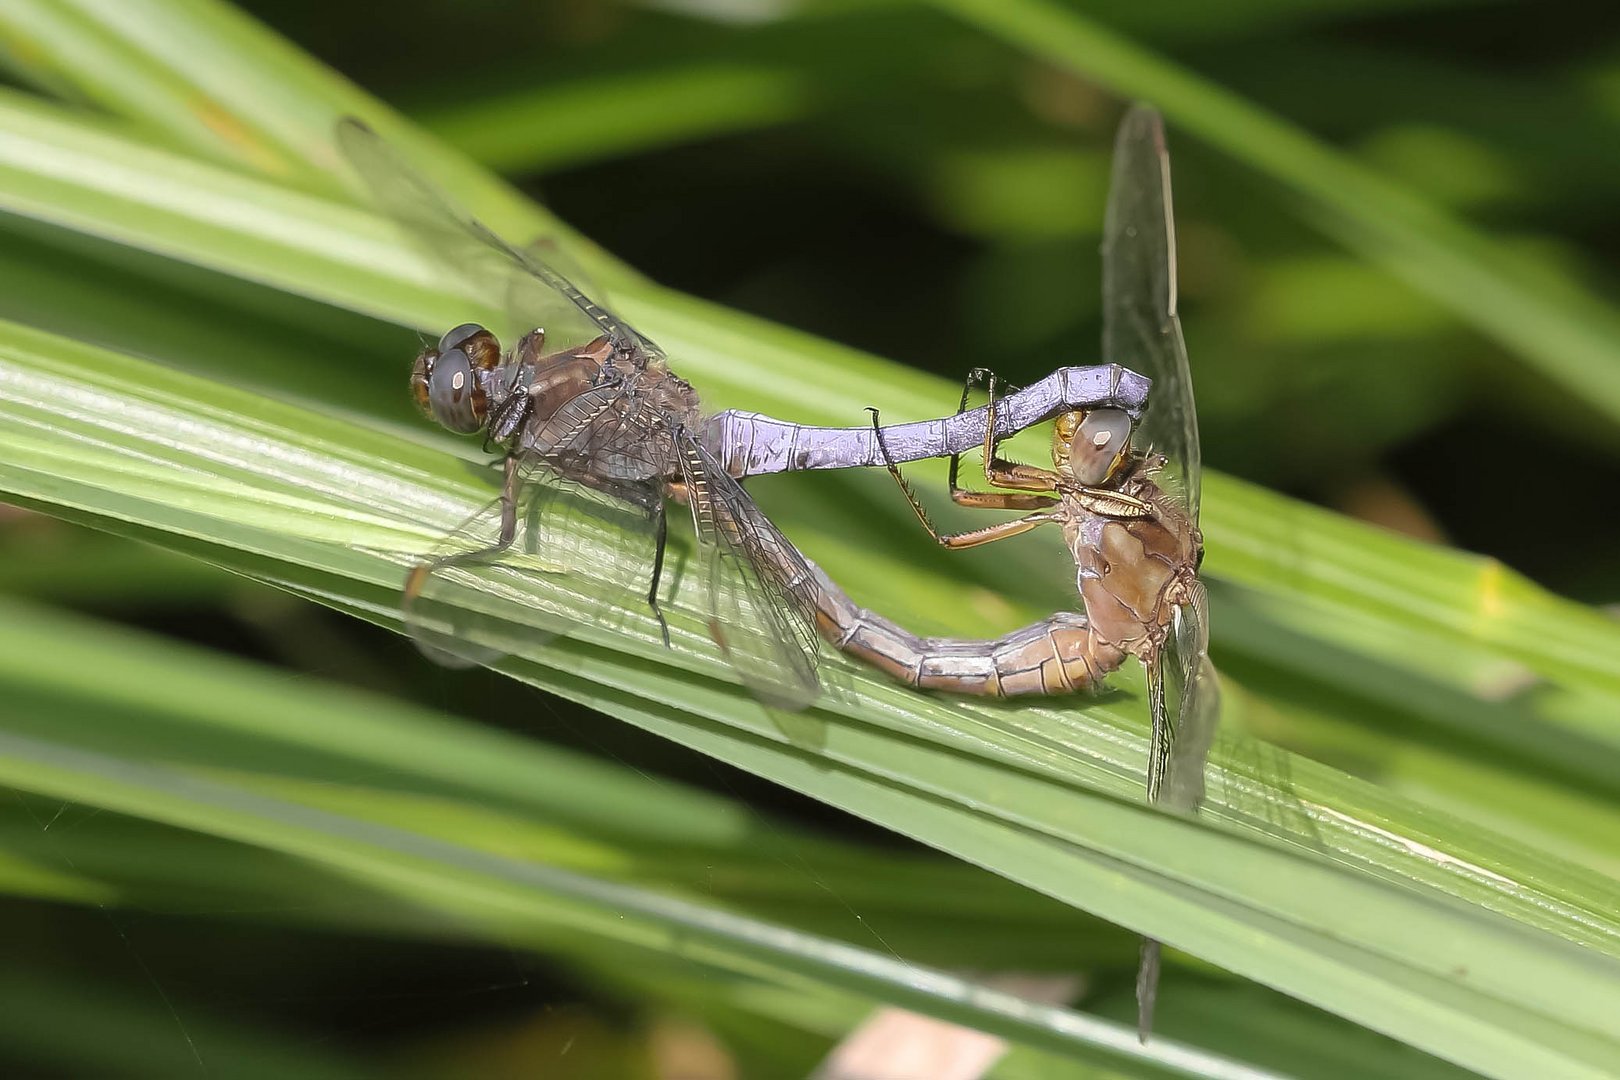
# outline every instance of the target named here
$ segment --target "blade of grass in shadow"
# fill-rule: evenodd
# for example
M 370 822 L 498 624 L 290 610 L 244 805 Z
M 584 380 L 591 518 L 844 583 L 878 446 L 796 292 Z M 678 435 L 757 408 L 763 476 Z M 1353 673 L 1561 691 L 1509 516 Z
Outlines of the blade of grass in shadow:
M 758 22 L 746 27 L 685 24 L 673 35 L 669 23 L 655 17 L 626 21 L 614 37 L 561 50 L 528 79 L 499 85 L 469 86 L 453 72 L 447 79 L 424 78 L 396 107 L 445 142 L 500 173 L 531 174 L 586 163 L 655 152 L 673 143 L 692 144 L 746 130 L 773 127 L 863 107 L 890 96 L 907 99 L 931 93 L 972 55 L 988 53 L 993 46 L 968 40 L 971 32 L 917 7 L 880 4 L 861 10 L 854 8 Z M 905 50 L 850 48 L 851 43 L 904 39 Z M 953 55 L 957 64 L 942 71 L 938 56 Z
M 1193 985 L 1180 982 L 1174 1000 L 1179 1016 L 1191 1018 L 1199 1033 L 1199 1041 L 1245 1048 L 1242 1057 L 1275 1071 L 1322 1080 L 1359 1080 L 1370 1075 L 1457 1080 L 1477 1075 L 1359 1029 L 1352 1029 L 1258 988 L 1236 989 L 1224 983 Z M 829 1040 L 842 1036 L 871 1015 L 860 1002 L 842 996 L 783 993 L 770 986 L 741 983 L 728 989 L 724 997 L 745 1013 L 731 1022 L 755 1022 L 762 1013 L 782 1024 L 823 1033 Z M 1054 1063 L 1043 1054 L 1015 1046 L 988 1076 L 1001 1080 L 1052 1080 Z M 1125 1023 L 1134 1013 L 1134 1001 L 1121 993 L 1111 1014 Z M 688 990 L 685 996 L 696 999 L 711 983 Z M 681 994 L 681 986 L 669 986 L 665 976 L 664 994 Z M 731 1030 L 722 1017 L 715 1021 L 722 1033 Z
M 341 1050 L 287 1037 L 284 1032 L 252 1030 L 202 1015 L 179 1017 L 167 1009 L 162 998 L 139 998 L 76 972 L 68 964 L 48 970 L 8 963 L 0 976 L 0 992 L 8 1006 L 0 1012 L 0 1030 L 9 1062 L 27 1062 L 45 1075 L 148 1077 L 158 1080 L 219 1070 L 244 1080 L 274 1080 L 291 1076 L 316 1080 L 358 1080 L 386 1075 L 349 1058 Z
M 20 0 L 0 11 L 0 33 L 11 41 L 11 58 L 25 78 L 37 69 L 47 82 L 71 84 L 109 111 L 163 135 L 168 144 L 202 158 L 244 166 L 304 190 L 328 192 L 358 184 L 346 177 L 330 134 L 340 116 L 357 115 L 489 224 L 519 235 L 563 235 L 593 269 L 628 277 L 631 271 L 604 258 L 548 214 L 465 157 L 423 134 L 343 78 L 228 4 L 214 0 L 135 0 L 110 7 L 92 0 Z
M 1127 1029 L 1059 1009 L 1039 1006 L 892 958 L 702 906 L 542 865 L 489 855 L 458 844 L 293 803 L 171 769 L 102 755 L 0 732 L 0 783 L 295 855 L 444 911 L 446 916 L 471 927 L 489 926 L 496 935 L 534 936 L 567 953 L 596 938 L 623 944 L 632 956 L 643 948 L 725 970 L 769 977 L 787 986 L 807 978 L 847 992 L 873 995 L 1100 1066 L 1135 1063 L 1176 1075 L 1251 1077 L 1252 1070 L 1168 1042 L 1142 1049 Z

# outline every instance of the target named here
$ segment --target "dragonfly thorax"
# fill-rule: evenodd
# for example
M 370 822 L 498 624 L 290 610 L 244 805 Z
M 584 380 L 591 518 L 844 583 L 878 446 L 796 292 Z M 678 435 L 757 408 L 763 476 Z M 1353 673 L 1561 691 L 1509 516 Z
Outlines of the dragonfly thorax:
M 469 323 L 457 327 L 444 334 L 437 344 L 423 349 L 414 360 L 410 381 L 412 398 L 423 413 L 451 431 L 467 435 L 480 430 L 488 420 L 490 406 L 489 375 L 502 362 L 501 349 L 494 335 L 480 325 Z
M 1076 515 L 1064 526 L 1076 559 L 1078 584 L 1088 618 L 1100 639 L 1144 660 L 1154 659 L 1165 641 L 1177 606 L 1189 602 L 1198 589 L 1197 572 L 1203 549 L 1201 533 L 1177 502 L 1151 479 L 1158 466 L 1154 454 L 1134 457 L 1118 478 L 1120 496 L 1149 507 L 1147 515 L 1135 516 L 1092 511 Z

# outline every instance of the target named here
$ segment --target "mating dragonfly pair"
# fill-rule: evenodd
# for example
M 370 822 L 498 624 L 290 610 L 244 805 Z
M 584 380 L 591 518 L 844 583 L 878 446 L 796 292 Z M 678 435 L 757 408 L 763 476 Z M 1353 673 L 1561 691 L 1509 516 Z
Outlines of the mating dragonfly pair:
M 445 538 L 412 569 L 405 587 L 405 622 L 425 652 L 446 663 L 486 662 L 580 625 L 600 625 L 638 593 L 669 641 L 659 602 L 669 501 L 687 505 L 698 540 L 712 634 L 746 686 L 771 707 L 802 708 L 819 696 L 820 639 L 912 686 L 977 695 L 1055 694 L 1095 689 L 1131 655 L 1147 669 L 1152 724 L 1146 789 L 1150 800 L 1191 812 L 1201 800 L 1203 763 L 1218 712 L 1216 681 L 1210 665 L 1198 522 L 1199 451 L 1189 372 L 1176 314 L 1173 222 L 1163 125 L 1154 111 L 1138 106 L 1118 132 L 1104 242 L 1104 365 L 1065 368 L 1005 397 L 989 373 L 971 374 L 956 414 L 936 420 L 887 426 L 815 428 L 733 410 L 705 418 L 693 387 L 673 373 L 658 345 L 593 300 L 536 252 L 507 244 L 421 179 L 359 121 L 339 124 L 339 145 L 381 203 L 436 260 L 486 296 L 504 298 L 510 346 L 478 324 L 459 325 L 417 356 L 409 385 L 420 409 L 453 432 L 478 434 L 505 453 L 501 491 L 493 501 Z M 886 466 L 928 532 L 944 547 L 968 548 L 1055 523 L 1071 548 L 1084 612 L 1064 611 L 995 639 L 923 638 L 857 605 L 762 514 L 738 481 L 767 472 Z M 1022 511 L 1022 516 L 961 534 L 939 534 L 898 469 L 904 461 L 950 456 L 950 496 L 961 506 Z M 1001 439 L 1054 419 L 1051 469 L 1002 460 Z M 1157 982 L 1158 943 L 1145 941 L 1138 990 L 1144 1038 Z M 959 486 L 961 454 L 980 448 L 987 491 Z M 546 607 L 547 630 L 535 626 L 536 581 L 566 580 Z M 989 391 L 986 406 L 966 407 L 978 381 Z

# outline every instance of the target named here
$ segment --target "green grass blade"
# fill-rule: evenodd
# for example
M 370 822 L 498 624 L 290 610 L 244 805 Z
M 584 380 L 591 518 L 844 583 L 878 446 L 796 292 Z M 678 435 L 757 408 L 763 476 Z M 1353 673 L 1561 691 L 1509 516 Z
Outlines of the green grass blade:
M 70 87 L 74 94 L 135 121 L 150 133 L 162 133 L 173 146 L 287 180 L 331 187 L 330 175 L 312 166 L 306 150 L 310 125 L 322 121 L 309 110 L 311 83 L 327 94 L 356 93 L 340 76 L 310 63 L 302 53 L 231 6 L 203 0 L 177 0 L 173 3 L 104 4 L 89 0 L 17 0 L 0 13 L 0 30 L 10 62 L 20 75 L 48 87 Z M 241 99 L 257 103 L 251 111 L 235 107 Z M 252 64 L 236 62 L 251 51 Z
M 669 607 L 677 648 L 662 651 L 651 626 L 598 639 L 586 634 L 514 663 L 521 677 L 893 828 L 1009 877 L 1471 1066 L 1580 1067 L 1614 1051 L 1605 1034 L 1620 953 L 1611 882 L 1370 789 L 1312 763 L 1273 755 L 1268 769 L 1252 773 L 1254 746 L 1226 740 L 1215 751 L 1208 818 L 1196 823 L 1167 818 L 1136 804 L 1143 748 L 1141 717 L 1110 705 L 1015 707 L 927 698 L 841 667 L 847 688 L 806 719 L 797 744 L 733 684 L 702 630 L 701 600 L 686 582 Z M 392 620 L 401 564 L 478 499 L 477 484 L 430 452 L 376 432 L 14 326 L 0 335 L 0 438 L 7 448 L 0 483 L 10 495 L 113 530 L 154 539 L 386 622 Z M 1304 848 L 1261 845 L 1225 829 L 1261 830 Z M 1267 823 L 1304 803 L 1312 826 Z
M 498 172 L 513 173 L 559 168 L 680 142 L 773 125 L 799 117 L 811 108 L 815 89 L 801 73 L 779 66 L 715 62 L 650 73 L 616 72 L 557 87 L 532 88 L 415 114 L 418 122 L 452 146 Z
M 305 680 L 290 684 L 283 673 L 17 602 L 0 603 L 0 682 L 13 705 L 8 730 L 86 749 L 166 762 L 209 773 L 242 772 L 245 763 L 303 801 L 334 802 L 322 790 L 354 790 L 336 804 L 359 816 L 396 798 L 400 808 L 439 806 L 447 823 L 411 822 L 499 850 L 526 826 L 542 822 L 559 841 L 546 862 L 707 894 L 741 905 L 814 910 L 824 890 L 840 899 L 838 915 L 853 907 L 909 955 L 931 955 L 908 946 L 935 935 L 953 945 L 940 956 L 961 958 L 948 927 L 982 942 L 985 962 L 1029 963 L 1097 937 L 1078 930 L 1069 910 L 958 864 L 868 853 L 769 822 L 741 806 L 667 781 L 655 786 L 630 770 L 526 738 L 461 722 L 371 694 Z M 41 835 L 12 837 L 11 851 L 27 852 L 60 839 Z M 71 863 L 88 873 L 97 856 L 78 850 Z M 908 904 L 926 896 L 930 920 L 918 920 Z M 1123 935 L 1114 959 L 1127 964 L 1133 952 Z M 538 710 L 537 734 L 551 728 L 549 710 Z M 67 876 L 60 884 L 63 898 L 80 898 Z M 99 673 L 93 685 L 82 677 L 87 669 Z
M 1217 476 L 1207 486 L 1210 569 L 1224 590 L 1215 632 L 1258 691 L 1232 695 L 1246 714 L 1332 727 L 1349 747 L 1357 729 L 1415 721 L 1452 735 L 1450 753 L 1431 755 L 1412 801 L 1235 737 L 1216 749 L 1207 822 L 1170 822 L 1139 807 L 1142 720 L 1134 698 L 1010 707 L 923 698 L 842 667 L 843 694 L 791 727 L 764 715 L 730 683 L 689 590 L 675 597 L 677 649 L 665 653 L 645 631 L 572 640 L 514 662 L 513 674 L 668 736 L 1471 1067 L 1503 1075 L 1597 1072 L 1613 1059 L 1617 951 L 1614 818 L 1618 633 L 1610 620 L 1544 593 L 1493 564 L 1395 539 Z M 192 554 L 387 624 L 394 618 L 400 566 L 489 489 L 422 444 L 7 325 L 0 328 L 0 482 L 18 501 Z M 8 95 L 0 104 L 0 197 L 14 212 L 340 306 L 435 328 L 475 315 L 479 298 L 451 296 L 366 213 L 199 162 L 118 130 Z M 0 17 L 9 33 L 42 13 L 83 23 L 59 41 L 96 40 L 89 62 L 57 48 L 53 85 L 80 83 L 99 65 L 137 123 L 199 153 L 255 164 L 319 192 L 333 117 L 359 111 L 414 155 L 430 147 L 354 90 L 220 4 L 134 2 L 106 15 L 95 5 L 20 5 Z M 955 7 L 1079 63 L 1077 45 L 1094 46 L 1104 81 L 1157 98 L 1181 123 L 1239 151 L 1264 135 L 1254 160 L 1314 195 L 1337 229 L 1383 258 L 1405 257 L 1418 284 L 1456 306 L 1462 282 L 1494 300 L 1481 323 L 1564 379 L 1613 355 L 1606 318 L 1544 278 L 1527 278 L 1428 211 L 1303 148 L 1224 98 L 1193 99 L 1201 86 L 1050 8 L 1024 3 L 991 10 L 962 2 Z M 896 417 L 936 414 L 954 395 L 936 381 L 657 289 L 597 257 L 626 313 L 664 343 L 711 400 L 848 423 L 869 402 Z M 856 541 L 806 497 L 780 520 L 867 603 L 925 626 L 964 630 L 977 623 L 960 580 L 873 527 L 899 509 L 878 511 Z M 423 157 L 451 190 L 515 238 L 558 230 L 548 217 L 454 155 Z M 985 567 L 969 597 L 1009 615 L 1049 609 L 1051 595 Z M 1519 841 L 1556 820 L 1572 776 L 1598 825 L 1549 853 Z M 1493 800 L 1489 752 L 1520 754 L 1515 800 Z M 1347 177 L 1368 208 L 1338 207 L 1325 185 Z M 1613 379 L 1580 388 L 1612 413 Z

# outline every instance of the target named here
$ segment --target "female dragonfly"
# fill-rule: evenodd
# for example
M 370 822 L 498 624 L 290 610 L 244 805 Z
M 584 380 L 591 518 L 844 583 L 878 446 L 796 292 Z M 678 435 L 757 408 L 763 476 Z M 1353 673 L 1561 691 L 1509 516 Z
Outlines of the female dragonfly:
M 984 477 L 992 491 L 968 491 L 957 484 L 959 457 L 952 456 L 951 499 L 970 507 L 1026 511 L 1023 516 L 959 534 L 937 533 L 893 461 L 888 465 L 926 530 L 944 547 L 966 549 L 1051 524 L 1061 528 L 1074 558 L 1085 613 L 1062 612 L 993 640 L 923 638 L 855 604 L 816 568 L 818 628 L 838 647 L 911 685 L 957 693 L 991 695 L 1050 694 L 1094 689 L 1130 655 L 1146 668 L 1151 724 L 1146 790 L 1150 800 L 1183 812 L 1194 812 L 1203 796 L 1203 768 L 1219 713 L 1219 688 L 1209 657 L 1206 594 L 1198 575 L 1204 548 L 1198 524 L 1200 460 L 1190 372 L 1176 311 L 1175 253 L 1169 165 L 1161 118 L 1140 105 L 1124 118 L 1117 137 L 1103 243 L 1104 359 L 1138 367 L 1153 379 L 1153 399 L 1139 425 L 1123 410 L 1105 407 L 1067 411 L 1054 424 L 1051 470 L 1011 463 L 998 457 L 995 382 L 990 377 L 991 418 L 984 426 Z M 1145 938 L 1138 978 L 1139 1031 L 1144 1041 L 1150 1028 L 1159 968 L 1159 943 Z M 881 451 L 887 440 L 874 411 L 873 430 Z M 975 372 L 963 393 L 963 407 L 978 376 Z

